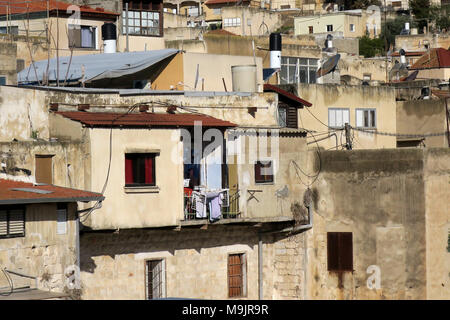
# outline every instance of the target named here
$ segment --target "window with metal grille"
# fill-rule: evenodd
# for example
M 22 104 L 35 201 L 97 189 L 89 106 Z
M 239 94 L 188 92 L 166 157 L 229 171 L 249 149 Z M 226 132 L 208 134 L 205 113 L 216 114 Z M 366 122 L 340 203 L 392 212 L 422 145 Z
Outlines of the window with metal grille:
M 352 232 L 327 232 L 327 253 L 328 271 L 353 271 L 353 257 L 352 236 Z
M 287 105 L 285 104 L 279 103 L 278 109 L 279 119 L 279 126 L 282 127 L 294 128 L 298 128 L 298 111 L 296 107 Z
M 356 125 L 357 127 L 366 128 L 376 128 L 377 123 L 376 122 L 376 109 L 356 109 Z
M 164 298 L 166 294 L 165 289 L 165 259 L 159 260 L 152 260 L 146 261 L 146 296 L 148 300 L 155 299 Z
M 0 209 L 0 238 L 4 238 L 21 237 L 25 236 L 25 208 L 21 207 L 5 207 Z
M 129 153 L 125 155 L 125 186 L 156 186 L 155 165 L 155 161 L 156 153 Z
M 153 0 L 129 1 L 125 0 L 123 3 L 122 22 L 123 34 L 127 34 L 127 25 L 128 27 L 128 35 L 153 36 L 162 36 L 163 32 L 163 6 L 162 1 Z M 126 3 L 128 3 L 128 17 L 126 10 Z
M 257 161 L 255 164 L 255 183 L 270 183 L 274 181 L 273 176 L 273 162 L 268 160 L 264 160 L 266 161 Z
M 281 84 L 304 83 L 316 83 L 316 73 L 318 69 L 318 59 L 314 59 L 293 57 L 281 57 L 281 67 L 280 74 L 281 78 L 280 80 Z
M 232 254 L 228 255 L 228 295 L 230 298 L 235 297 L 242 297 L 246 296 L 246 257 L 244 253 L 240 253 L 236 254 Z

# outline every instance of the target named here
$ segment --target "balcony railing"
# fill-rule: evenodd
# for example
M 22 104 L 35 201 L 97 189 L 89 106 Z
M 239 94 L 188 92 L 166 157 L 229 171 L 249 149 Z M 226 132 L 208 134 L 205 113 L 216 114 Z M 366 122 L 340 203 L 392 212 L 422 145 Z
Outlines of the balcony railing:
M 240 195 L 238 190 L 231 194 L 229 190 L 225 194 L 225 196 L 222 202 L 220 219 L 233 219 L 240 218 L 241 214 L 239 210 L 239 199 Z M 210 208 L 207 204 L 206 209 L 206 217 L 197 218 L 197 212 L 195 195 L 190 192 L 185 190 L 184 199 L 184 220 L 206 219 L 210 219 Z

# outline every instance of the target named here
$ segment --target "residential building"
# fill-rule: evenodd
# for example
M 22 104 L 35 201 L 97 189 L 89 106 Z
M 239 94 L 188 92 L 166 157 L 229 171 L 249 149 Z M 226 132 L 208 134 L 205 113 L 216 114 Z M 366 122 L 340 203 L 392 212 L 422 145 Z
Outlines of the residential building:
M 87 202 L 101 201 L 105 198 L 100 194 L 73 189 L 20 181 L 16 176 L 14 180 L 0 179 L 0 265 L 2 273 L 0 280 L 0 300 L 7 299 L 48 299 L 63 298 L 80 295 L 75 290 L 80 289 L 79 285 L 72 282 L 67 276 L 75 272 L 79 273 L 79 239 L 77 201 Z
M 414 71 L 418 71 L 416 79 L 435 79 L 446 80 L 450 79 L 450 50 L 442 48 L 431 49 L 419 58 L 408 70 Z
M 367 34 L 372 38 L 379 36 L 381 29 L 381 20 L 380 15 L 369 14 L 362 10 L 348 10 L 329 13 L 322 15 L 316 15 L 295 17 L 294 20 L 295 35 L 316 34 L 333 34 L 336 32 L 342 32 L 344 37 L 356 38 L 361 37 Z
M 240 2 L 237 0 L 208 0 L 204 2 L 203 9 L 205 13 L 205 20 L 208 25 L 215 24 L 219 26 L 221 24 L 222 28 L 228 27 L 232 28 L 236 28 L 246 24 L 245 20 L 241 21 L 242 17 L 238 12 L 243 8 L 261 8 L 269 9 L 269 3 L 263 1 L 257 0 L 244 0 Z M 236 16 L 231 16 L 223 17 L 223 12 L 225 8 L 235 8 L 234 12 Z M 249 14 L 248 16 L 249 20 L 251 18 Z
M 401 48 L 407 52 L 425 52 L 433 48 L 443 48 L 448 49 L 450 46 L 450 34 L 442 32 L 438 34 L 432 34 L 428 33 L 424 34 L 397 35 L 395 38 L 395 51 L 399 51 Z

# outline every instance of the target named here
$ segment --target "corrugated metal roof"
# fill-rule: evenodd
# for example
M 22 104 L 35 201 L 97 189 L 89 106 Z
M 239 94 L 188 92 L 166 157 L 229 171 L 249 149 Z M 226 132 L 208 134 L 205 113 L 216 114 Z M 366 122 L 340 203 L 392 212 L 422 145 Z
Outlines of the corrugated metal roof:
M 434 48 L 420 57 L 411 67 L 412 70 L 417 69 L 422 69 L 443 68 L 450 68 L 450 51 L 443 48 Z
M 36 184 L 19 181 L 0 179 L 0 204 L 40 203 L 51 202 L 65 202 L 88 201 L 94 201 L 103 200 L 104 198 L 101 194 L 92 192 L 50 185 Z M 37 190 L 41 192 L 32 191 L 32 192 L 26 190 Z
M 293 94 L 274 85 L 268 84 L 264 84 L 264 91 L 267 92 L 275 92 L 294 103 L 295 104 L 299 104 L 303 106 L 304 105 L 309 107 L 313 105 L 309 102 Z
M 149 127 L 190 127 L 194 126 L 194 122 L 199 121 L 203 127 L 236 127 L 236 124 L 205 115 L 193 114 L 180 114 L 144 113 L 132 113 L 126 114 L 124 113 L 88 112 L 73 111 L 75 112 L 55 112 L 55 113 L 88 126 L 95 127 L 111 127 L 111 126 L 144 128 Z
M 17 0 L 10 0 L 6 1 L 2 1 L 0 8 L 0 15 L 7 15 L 7 9 L 9 14 L 22 14 L 39 12 L 43 12 L 47 11 L 47 1 L 49 11 L 57 10 L 66 13 L 68 8 L 73 4 L 60 1 L 50 0 L 35 0 L 31 1 Z M 87 6 L 79 6 L 81 13 L 91 13 L 109 15 L 120 15 L 117 13 L 106 11 L 102 8 L 94 8 Z
M 59 57 L 59 70 L 56 57 L 49 60 L 43 60 L 36 62 L 32 65 L 18 73 L 18 85 L 38 84 L 38 79 L 41 83 L 47 71 L 48 64 L 48 78 L 50 82 L 56 82 L 58 78 L 61 84 L 65 82 L 67 73 L 67 82 L 81 82 L 88 83 L 104 79 L 114 79 L 134 74 L 147 69 L 167 58 L 171 57 L 180 51 L 176 49 L 164 49 L 160 50 L 133 52 L 124 52 L 82 55 L 70 57 L 71 56 Z M 57 71 L 59 71 L 59 78 L 57 76 Z M 38 77 L 36 80 L 36 72 Z

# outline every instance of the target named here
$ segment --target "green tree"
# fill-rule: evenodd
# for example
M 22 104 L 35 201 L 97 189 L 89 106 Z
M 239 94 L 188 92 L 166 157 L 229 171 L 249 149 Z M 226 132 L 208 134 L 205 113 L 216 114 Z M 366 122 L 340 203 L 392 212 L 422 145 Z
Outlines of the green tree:
M 429 20 L 431 16 L 430 15 L 431 12 L 430 7 L 430 0 L 409 0 L 409 5 L 412 12 L 414 16 L 414 19 L 417 21 L 419 30 L 423 30 L 424 27 L 428 26 L 427 24 L 427 20 Z
M 365 56 L 363 57 L 367 58 L 384 55 L 384 42 L 382 38 L 376 38 L 372 39 L 367 36 L 367 35 L 359 39 L 359 54 Z

